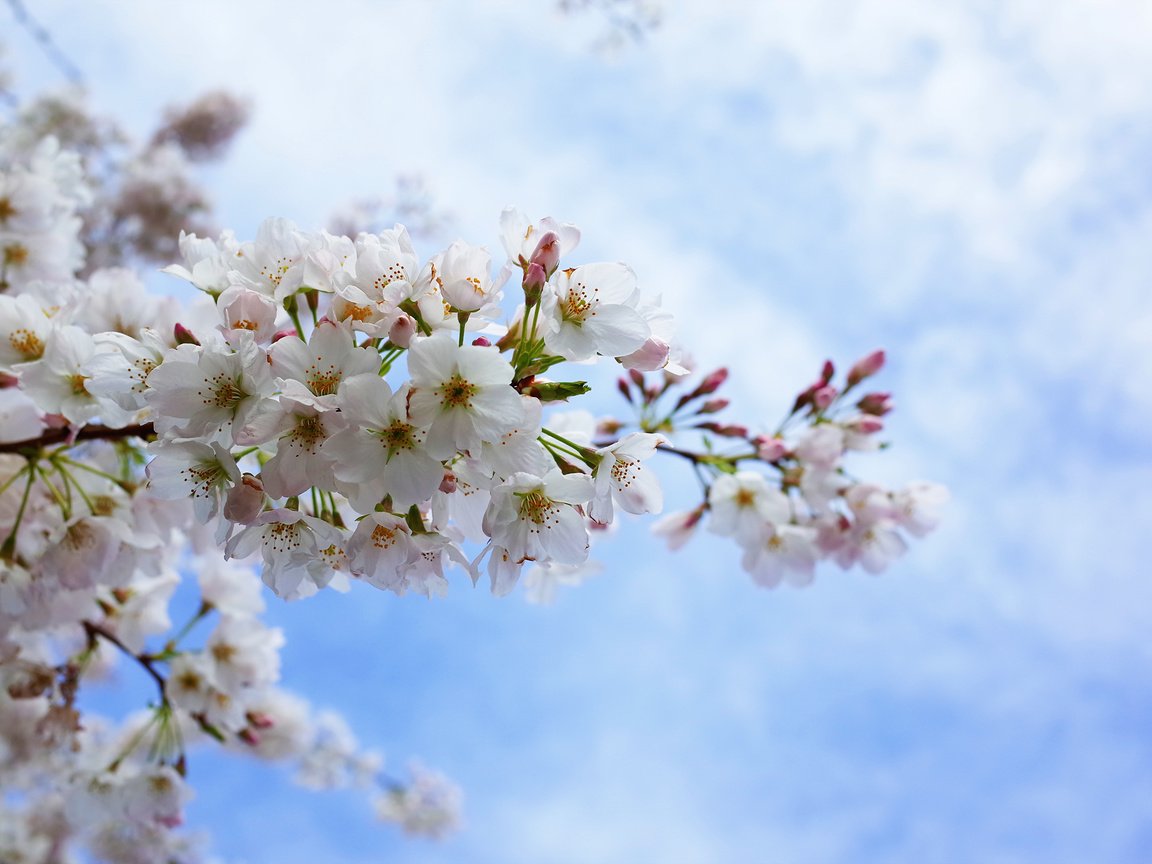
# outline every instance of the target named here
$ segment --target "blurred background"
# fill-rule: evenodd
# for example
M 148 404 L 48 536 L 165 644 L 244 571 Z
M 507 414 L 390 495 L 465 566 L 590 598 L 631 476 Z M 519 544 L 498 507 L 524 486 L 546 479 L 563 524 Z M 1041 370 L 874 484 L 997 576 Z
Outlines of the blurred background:
M 449 774 L 467 790 L 463 830 L 441 844 L 414 841 L 376 823 L 361 794 L 314 794 L 292 787 L 277 769 L 207 752 L 193 758 L 190 828 L 210 830 L 220 862 L 500 862 L 506 864 L 758 862 L 1133 862 L 1152 861 L 1152 585 L 1149 580 L 1152 392 L 1152 7 L 1135 0 L 1011 0 L 928 4 L 901 0 L 573 2 L 565 12 L 551 0 L 333 0 L 329 3 L 113 0 L 0 3 L 0 26 L 16 101 L 69 81 L 18 15 L 31 13 L 82 78 L 92 105 L 145 136 L 164 106 L 221 86 L 250 100 L 252 117 L 227 158 L 206 170 L 218 222 L 248 239 L 267 215 L 318 229 L 346 202 L 381 196 L 395 210 L 414 194 L 428 229 L 417 250 L 426 256 L 456 236 L 500 250 L 496 218 L 506 204 L 582 226 L 577 261 L 626 260 L 675 314 L 700 371 L 731 366 L 732 419 L 771 430 L 827 356 L 843 365 L 884 346 L 891 362 L 877 383 L 896 394 L 886 453 L 855 458 L 856 476 L 889 484 L 935 479 L 953 490 L 943 526 L 879 578 L 826 566 L 808 590 L 761 591 L 744 575 L 733 544 L 704 534 L 674 555 L 636 518 L 593 548 L 604 572 L 545 607 L 526 604 L 521 591 L 499 601 L 459 576 L 441 602 L 361 590 L 273 608 L 272 621 L 286 628 L 285 683 L 347 715 L 360 738 L 401 768 L 412 754 Z M 692 476 L 664 465 L 669 508 L 695 504 Z M 625 405 L 604 385 L 597 411 L 623 414 Z M 156 290 L 180 292 L 178 281 L 156 274 Z

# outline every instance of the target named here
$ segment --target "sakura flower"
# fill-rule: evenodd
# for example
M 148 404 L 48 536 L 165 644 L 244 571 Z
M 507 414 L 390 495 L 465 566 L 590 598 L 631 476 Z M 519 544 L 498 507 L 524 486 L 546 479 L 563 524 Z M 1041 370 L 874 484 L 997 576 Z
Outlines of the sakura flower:
M 264 512 L 255 523 L 237 532 L 224 547 L 227 558 L 245 557 L 260 549 L 264 562 L 262 579 L 277 595 L 287 599 L 295 599 L 312 594 L 332 581 L 333 573 L 321 555 L 321 550 L 335 544 L 344 545 L 340 531 L 328 523 L 294 510 L 278 509 Z
M 589 507 L 589 516 L 598 522 L 609 523 L 613 518 L 614 503 L 626 512 L 636 514 L 661 512 L 663 504 L 663 496 L 659 481 L 654 472 L 646 469 L 641 463 L 655 453 L 657 446 L 666 440 L 660 435 L 639 432 L 629 434 L 619 441 L 596 451 L 600 460 L 593 473 L 595 481 L 594 496 Z
M 631 354 L 642 346 L 650 334 L 649 325 L 635 307 L 637 294 L 636 279 L 632 270 L 623 264 L 599 263 L 586 265 L 556 274 L 548 284 L 551 290 L 544 293 L 542 301 L 542 319 L 550 324 L 551 330 L 545 334 L 545 343 L 549 351 L 571 360 L 586 360 L 597 354 L 614 357 Z
M 805 463 L 826 469 L 835 468 L 843 454 L 845 433 L 842 428 L 834 424 L 823 423 L 812 427 L 804 432 L 793 450 L 796 457 Z
M 280 652 L 285 640 L 281 630 L 267 627 L 257 620 L 247 617 L 224 615 L 206 642 L 204 651 L 211 665 L 213 679 L 222 689 L 234 692 L 243 687 L 261 687 L 275 682 L 279 678 Z
M 128 779 L 123 788 L 125 813 L 128 818 L 145 825 L 158 824 L 167 827 L 174 827 L 181 824 L 183 808 L 192 797 L 191 789 L 175 769 L 166 765 L 153 765 L 147 767 Z
M 183 345 L 170 352 L 148 378 L 149 389 L 144 399 L 155 410 L 158 431 L 171 436 L 233 442 L 237 433 L 274 406 L 271 397 L 274 387 L 265 354 L 248 334 L 240 334 L 246 337 L 238 340 L 231 350 L 207 344 L 203 346 Z
M 764 523 L 758 541 L 745 546 L 742 561 L 743 568 L 751 574 L 755 582 L 762 587 L 776 587 L 783 579 L 798 587 L 809 584 L 813 580 L 818 553 L 816 542 L 817 533 L 814 528 L 796 525 Z
M 217 514 L 224 497 L 240 478 L 240 472 L 230 452 L 218 443 L 206 444 L 196 441 L 160 441 L 151 447 L 154 457 L 147 468 L 150 487 L 157 496 L 168 499 L 193 498 L 197 519 L 206 522 Z
M 509 428 L 511 419 L 520 417 L 520 397 L 510 385 L 513 373 L 511 366 L 494 347 L 458 346 L 455 340 L 446 334 L 433 336 L 417 341 L 410 350 L 408 365 L 413 387 L 408 409 L 415 425 L 429 428 L 425 444 L 432 458 L 446 459 L 461 451 L 477 448 L 481 442 L 498 440 Z
M 0 294 L 0 371 L 12 373 L 16 364 L 31 362 L 40 359 L 44 353 L 52 326 L 50 318 L 39 301 L 31 295 L 22 295 L 15 297 Z
M 395 395 L 384 380 L 372 374 L 353 377 L 342 382 L 338 396 L 342 414 L 348 421 L 347 427 L 333 435 L 320 447 L 323 454 L 333 461 L 333 471 L 340 489 L 361 512 L 369 512 L 386 496 L 390 496 L 396 509 L 402 510 L 428 500 L 443 478 L 443 465 L 423 448 L 425 431 L 412 423 L 408 416 L 408 387 L 402 387 Z
M 403 519 L 388 513 L 374 512 L 367 515 L 359 522 L 348 543 L 348 554 L 353 572 L 377 587 L 401 593 L 399 589 L 402 583 L 400 568 L 406 565 L 420 553 L 412 538 L 410 529 Z
M 506 430 L 497 438 L 484 440 L 477 455 L 484 466 L 503 478 L 517 471 L 524 471 L 541 475 L 554 467 L 554 462 L 540 442 L 542 405 L 537 398 L 521 395 L 517 413 L 508 417 Z
M 233 261 L 234 268 L 266 295 L 280 301 L 297 292 L 304 283 L 304 265 L 306 256 L 318 244 L 299 231 L 293 223 L 285 219 L 267 219 L 259 226 L 255 241 L 241 245 L 240 253 Z
M 278 413 L 265 414 L 260 423 L 249 424 L 239 436 L 241 443 L 256 443 L 268 439 L 267 427 L 275 428 L 272 437 L 279 436 L 276 453 L 263 466 L 260 477 L 265 492 L 273 499 L 300 494 L 310 487 L 330 488 L 333 482 L 333 461 L 320 450 L 325 441 L 345 427 L 346 419 L 336 411 L 325 412 L 316 407 L 313 400 L 301 401 L 283 394 L 279 402 Z
M 101 412 L 107 422 L 112 422 L 109 415 L 115 413 L 123 418 L 117 425 L 130 423 L 135 413 L 146 409 L 144 395 L 148 389 L 147 378 L 162 361 L 167 347 L 154 330 L 143 329 L 138 338 L 115 332 L 99 333 L 93 338 L 97 349 L 89 364 L 92 379 L 86 383 L 88 391 L 103 401 Z
M 282 339 L 272 345 L 269 354 L 273 374 L 285 380 L 285 391 L 298 400 L 326 410 L 333 407 L 333 397 L 344 379 L 357 375 L 377 373 L 380 365 L 379 356 L 371 349 L 355 346 L 351 329 L 344 324 L 323 320 L 314 329 L 307 343 L 297 339 Z
M 455 311 L 467 313 L 476 312 L 489 304 L 498 302 L 498 285 L 494 285 L 490 276 L 491 260 L 486 249 L 455 240 L 445 251 L 434 257 L 429 264 L 432 279 L 437 283 L 442 297 Z
M 910 534 L 916 537 L 923 537 L 936 528 L 942 518 L 940 511 L 948 501 L 950 496 L 946 487 L 935 483 L 920 482 L 911 484 L 893 495 L 893 503 L 895 510 L 895 517 L 899 525 Z
M 554 561 L 567 564 L 579 564 L 587 559 L 589 542 L 584 517 L 574 506 L 586 503 L 593 495 L 593 480 L 586 475 L 564 475 L 556 468 L 542 477 L 519 471 L 492 491 L 492 497 L 484 519 L 484 526 L 494 545 L 507 550 L 513 561 Z
M 394 589 L 399 595 L 411 590 L 427 597 L 442 596 L 447 593 L 448 583 L 443 571 L 446 564 L 455 564 L 464 568 L 475 583 L 477 575 L 467 558 L 458 547 L 445 536 L 434 533 L 413 534 L 412 540 L 416 553 L 400 570 L 400 584 Z
M 413 763 L 409 768 L 412 779 L 408 786 L 397 786 L 388 790 L 376 803 L 377 817 L 385 821 L 397 823 L 407 834 L 436 838 L 442 837 L 457 827 L 462 796 L 459 788 L 443 775 Z
M 533 224 L 522 211 L 509 206 L 501 214 L 500 220 L 501 238 L 509 260 L 513 265 L 526 266 L 531 259 L 541 237 L 550 232 L 556 236 L 559 246 L 559 256 L 563 257 L 571 252 L 578 246 L 581 234 L 579 229 L 571 223 L 560 223 L 552 217 L 546 217 Z
M 90 364 L 97 348 L 91 336 L 76 326 L 64 326 L 51 331 L 43 356 L 38 360 L 20 367 L 19 374 L 22 389 L 44 413 L 60 414 L 73 424 L 83 424 L 100 414 L 100 404 L 89 391 L 87 385 L 92 376 Z
M 242 284 L 232 284 L 219 295 L 216 307 L 222 319 L 219 326 L 226 339 L 237 331 L 249 332 L 253 334 L 257 343 L 269 344 L 276 330 L 277 306 L 268 296 L 252 288 Z
M 185 265 L 170 265 L 161 271 L 186 280 L 205 293 L 214 297 L 218 296 L 229 287 L 229 274 L 237 258 L 239 246 L 231 232 L 223 232 L 218 240 L 198 237 L 194 234 L 181 231 L 179 238 L 179 249 Z
M 751 471 L 740 471 L 735 474 L 720 476 L 713 484 L 709 494 L 709 506 L 711 514 L 710 530 L 722 536 L 734 536 L 741 545 L 756 543 L 761 535 L 764 522 L 770 522 L 777 525 L 788 522 L 791 517 L 791 508 L 787 498 L 780 490 L 770 485 L 761 474 Z

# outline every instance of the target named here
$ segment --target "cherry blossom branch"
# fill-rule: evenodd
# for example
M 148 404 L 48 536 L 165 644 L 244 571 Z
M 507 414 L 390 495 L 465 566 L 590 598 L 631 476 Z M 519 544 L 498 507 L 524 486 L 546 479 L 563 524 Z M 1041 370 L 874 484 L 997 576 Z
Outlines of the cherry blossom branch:
M 135 653 L 129 648 L 114 634 L 103 626 L 84 619 L 80 622 L 86 633 L 90 643 L 95 643 L 98 638 L 103 639 L 117 648 L 127 656 L 135 660 L 154 680 L 158 687 L 162 701 L 166 703 L 168 701 L 166 691 L 167 681 L 155 667 L 152 661 L 149 657 Z
M 98 424 L 85 425 L 73 436 L 68 428 L 49 430 L 39 437 L 21 441 L 0 443 L 0 453 L 23 453 L 40 450 L 45 447 L 60 443 L 75 442 L 85 440 L 117 440 L 125 438 L 150 438 L 155 435 L 154 424 L 146 423 L 117 428 L 113 428 Z

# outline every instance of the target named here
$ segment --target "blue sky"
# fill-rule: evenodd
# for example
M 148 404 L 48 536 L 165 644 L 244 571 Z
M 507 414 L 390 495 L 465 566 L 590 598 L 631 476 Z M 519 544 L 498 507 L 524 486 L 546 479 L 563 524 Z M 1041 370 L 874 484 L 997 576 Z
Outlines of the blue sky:
M 87 76 L 94 102 L 142 130 L 163 104 L 221 84 L 252 97 L 257 114 L 230 159 L 210 175 L 222 222 L 246 237 L 270 214 L 317 226 L 347 197 L 388 191 L 397 172 L 422 172 L 463 238 L 497 247 L 496 216 L 508 202 L 582 226 L 581 260 L 627 260 L 676 313 L 701 366 L 731 365 L 738 415 L 771 425 L 826 355 L 845 362 L 882 345 L 892 360 L 882 382 L 897 395 L 889 453 L 858 459 L 858 473 L 891 483 L 939 479 L 954 492 L 944 527 L 879 579 L 827 568 L 807 591 L 761 592 L 740 572 L 735 549 L 706 536 L 668 555 L 637 520 L 597 547 L 605 572 L 546 609 L 472 590 L 459 580 L 443 603 L 361 591 L 275 608 L 288 633 L 285 682 L 346 713 L 360 737 L 400 765 L 413 754 L 453 775 L 467 789 L 465 830 L 442 845 L 411 842 L 375 824 L 361 797 L 293 791 L 278 771 L 205 754 L 192 767 L 200 792 L 190 814 L 224 862 L 756 862 L 1144 862 L 1152 855 L 1151 592 L 1145 548 L 1152 477 L 1152 193 L 1151 12 L 1134 0 L 925 4 L 894 0 L 667 3 L 666 25 L 647 42 L 608 60 L 587 50 L 597 25 L 558 17 L 547 2 L 340 1 L 327 4 L 90 2 L 28 2 Z M 12 63 L 29 89 L 60 80 L 16 31 L 5 30 Z M 688 486 L 672 479 L 669 500 L 687 502 Z

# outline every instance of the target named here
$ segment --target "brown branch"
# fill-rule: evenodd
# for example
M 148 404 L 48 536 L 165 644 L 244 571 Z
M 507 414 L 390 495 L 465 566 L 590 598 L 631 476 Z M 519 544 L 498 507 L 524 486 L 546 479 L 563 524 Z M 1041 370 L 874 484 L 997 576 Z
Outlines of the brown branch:
M 114 440 L 133 437 L 148 438 L 155 434 L 154 424 L 147 423 L 117 428 L 112 428 L 98 424 L 83 426 L 72 439 L 71 429 L 65 428 L 47 431 L 39 437 L 22 441 L 0 443 L 0 453 L 21 453 L 38 450 L 44 447 L 67 442 L 71 439 L 76 442 L 87 440 Z
M 127 656 L 135 660 L 154 680 L 158 686 L 162 701 L 167 701 L 166 686 L 166 680 L 157 670 L 149 657 L 134 652 L 129 648 L 115 635 L 103 626 L 83 619 L 81 623 L 90 642 L 94 643 L 98 637 L 103 639 L 117 648 Z

